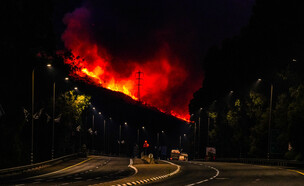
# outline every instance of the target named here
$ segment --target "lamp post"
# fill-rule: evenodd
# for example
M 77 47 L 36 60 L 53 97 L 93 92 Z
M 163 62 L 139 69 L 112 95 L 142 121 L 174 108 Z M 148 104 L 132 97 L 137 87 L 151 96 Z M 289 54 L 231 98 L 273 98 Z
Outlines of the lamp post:
M 94 152 L 94 114 L 93 112 L 92 119 L 92 132 L 93 130 L 92 137 L 92 149 Z M 93 108 L 95 111 L 94 107 Z
M 106 131 L 105 133 L 106 129 L 106 120 L 104 117 L 104 155 L 106 152 Z
M 270 93 L 270 100 L 269 115 L 269 119 L 268 134 L 268 149 L 267 158 L 270 159 L 271 153 L 271 124 L 272 110 L 272 106 L 273 90 L 273 84 L 271 84 Z
M 196 158 L 196 121 L 194 124 L 194 158 Z
M 271 154 L 271 125 L 272 113 L 272 109 L 273 93 L 273 85 L 271 82 L 270 89 L 270 96 L 269 111 L 269 115 L 268 130 L 268 147 L 267 158 L 269 161 Z M 258 81 L 259 82 L 263 80 L 259 78 Z
M 138 127 L 137 132 L 137 144 L 139 145 L 140 140 L 139 139 L 139 131 L 140 129 Z
M 35 71 L 33 68 L 32 75 L 32 102 L 31 117 L 31 125 L 32 123 L 31 132 L 31 151 L 30 158 L 31 164 L 33 164 L 33 160 L 34 156 L 33 151 L 33 137 L 34 133 L 33 135 L 34 131 L 34 83 Z
M 55 81 L 53 84 L 53 113 L 52 128 L 52 146 L 51 155 L 51 159 L 54 159 L 54 125 L 55 121 L 54 123 L 55 119 Z
M 208 117 L 208 121 L 207 130 L 207 148 L 209 145 L 209 131 L 210 121 L 210 117 Z
M 120 157 L 120 151 L 121 137 L 121 125 L 119 125 L 119 150 L 118 154 Z
M 181 145 L 182 140 L 182 136 L 180 134 L 179 139 L 179 149 L 181 150 L 182 149 L 181 147 L 182 143 Z
M 201 123 L 201 112 L 203 108 L 200 108 L 199 111 L 199 119 L 198 134 L 198 152 L 200 155 L 200 139 L 201 127 L 200 129 Z

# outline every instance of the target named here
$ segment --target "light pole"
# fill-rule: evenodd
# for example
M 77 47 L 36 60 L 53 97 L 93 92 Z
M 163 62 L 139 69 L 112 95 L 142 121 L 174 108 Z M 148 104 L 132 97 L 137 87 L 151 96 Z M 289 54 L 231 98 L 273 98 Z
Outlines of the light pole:
M 108 127 L 108 152 L 110 155 L 110 143 L 109 145 L 110 141 L 110 125 Z M 109 124 L 113 124 L 112 123 L 112 118 L 111 117 L 109 118 L 110 122 Z
M 198 152 L 200 155 L 200 139 L 201 127 L 200 129 L 201 123 L 201 112 L 203 108 L 200 108 L 199 111 L 199 119 L 198 134 Z
M 270 159 L 271 151 L 271 122 L 272 110 L 272 106 L 273 90 L 273 84 L 271 84 L 270 93 L 270 100 L 269 115 L 269 119 L 268 134 L 268 149 L 267 158 Z
M 137 143 L 139 147 L 139 140 L 140 142 L 139 137 L 139 131 L 140 129 L 138 127 L 137 132 Z
M 208 121 L 207 130 L 207 148 L 209 145 L 209 131 L 210 121 L 210 117 L 208 117 Z
M 182 148 L 181 147 L 182 143 L 181 145 L 182 141 L 182 136 L 180 134 L 179 139 L 179 146 L 180 152 Z
M 196 121 L 194 124 L 194 158 L 196 158 Z
M 54 159 L 54 125 L 55 121 L 54 123 L 55 119 L 55 81 L 53 84 L 53 113 L 52 128 L 52 146 L 51 155 L 51 159 Z
M 157 158 L 159 158 L 159 132 L 157 132 Z
M 33 68 L 32 75 L 32 102 L 31 117 L 31 121 L 32 125 L 31 130 L 31 152 L 30 157 L 31 155 L 30 159 L 31 157 L 31 164 L 33 164 L 33 160 L 34 156 L 33 151 L 33 140 L 34 136 L 33 138 L 34 133 L 33 135 L 34 131 L 34 83 L 35 71 Z
M 118 154 L 120 157 L 120 151 L 121 137 L 121 125 L 119 125 L 119 150 Z
M 270 91 L 270 97 L 269 112 L 269 116 L 268 131 L 268 147 L 267 158 L 269 161 L 271 154 L 271 126 L 272 112 L 272 108 L 273 92 L 273 85 L 271 82 Z M 262 79 L 258 79 L 258 82 L 262 81 Z
M 105 133 L 106 127 L 106 120 L 104 117 L 104 154 L 106 154 L 106 131 Z
M 94 152 L 94 114 L 93 112 L 92 119 L 92 132 L 93 130 L 92 137 L 92 149 Z M 94 108 L 96 107 L 93 107 L 93 110 L 96 110 Z

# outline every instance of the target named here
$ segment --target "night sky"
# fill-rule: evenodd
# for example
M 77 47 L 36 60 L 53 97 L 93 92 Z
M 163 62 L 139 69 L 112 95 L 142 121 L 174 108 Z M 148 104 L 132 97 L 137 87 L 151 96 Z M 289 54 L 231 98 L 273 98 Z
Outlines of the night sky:
M 135 59 L 135 60 L 148 58 L 155 53 L 164 42 L 168 43 L 175 53 L 185 61 L 196 69 L 203 60 L 203 56 L 208 48 L 213 45 L 219 45 L 223 39 L 232 37 L 239 33 L 241 28 L 247 24 L 252 13 L 252 7 L 255 0 L 248 0 L 244 1 L 238 0 L 204 0 L 180 1 L 172 0 L 162 1 L 158 0 L 154 1 L 125 1 L 121 0 L 107 1 L 102 1 L 86 0 L 86 1 L 75 3 L 67 3 L 67 1 L 59 1 L 54 3 L 54 26 L 57 36 L 61 35 L 65 28 L 62 20 L 65 14 L 73 12 L 75 9 L 84 7 L 89 10 L 91 18 L 87 24 L 97 42 L 101 43 L 113 56 L 117 56 L 124 60 Z

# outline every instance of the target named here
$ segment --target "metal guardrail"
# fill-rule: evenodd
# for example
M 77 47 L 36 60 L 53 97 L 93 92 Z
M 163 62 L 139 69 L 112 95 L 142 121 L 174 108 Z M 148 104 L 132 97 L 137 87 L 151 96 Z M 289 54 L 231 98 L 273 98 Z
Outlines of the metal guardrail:
M 301 162 L 293 160 L 272 159 L 266 159 L 248 158 L 219 158 L 214 161 L 225 162 L 234 162 L 250 164 L 266 165 L 275 166 L 282 166 L 295 167 L 299 167 L 303 168 L 304 167 L 304 163 L 303 161 Z
M 18 173 L 24 172 L 41 167 L 47 165 L 53 164 L 57 162 L 62 161 L 69 159 L 70 159 L 77 156 L 78 154 L 77 153 L 73 154 L 64 156 L 54 159 L 42 162 L 29 165 L 19 166 L 20 167 L 15 167 L 4 169 L 0 169 L 0 176 L 3 175 L 5 175 L 15 173 L 15 174 Z

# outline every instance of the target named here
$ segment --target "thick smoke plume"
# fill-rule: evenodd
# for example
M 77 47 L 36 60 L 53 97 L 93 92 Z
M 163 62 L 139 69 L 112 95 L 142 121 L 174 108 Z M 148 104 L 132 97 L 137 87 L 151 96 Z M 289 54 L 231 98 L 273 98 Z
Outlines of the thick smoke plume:
M 201 86 L 202 80 L 202 75 L 193 70 L 191 66 L 191 57 L 187 60 L 186 52 L 184 55 L 181 50 L 177 50 L 173 45 L 171 41 L 163 38 L 171 34 L 170 29 L 165 28 L 163 29 L 159 28 L 145 33 L 138 36 L 139 38 L 134 37 L 134 33 L 127 39 L 129 31 L 127 23 L 115 25 L 107 25 L 112 21 L 118 21 L 111 17 L 107 20 L 97 16 L 101 16 L 95 9 L 88 6 L 76 9 L 71 13 L 66 14 L 63 20 L 67 28 L 62 35 L 62 39 L 67 49 L 71 50 L 74 58 L 66 59 L 65 62 L 78 69 L 73 71 L 72 75 L 76 77 L 85 77 L 89 76 L 96 85 L 115 91 L 122 92 L 130 96 L 134 99 L 138 100 L 138 72 L 140 72 L 140 100 L 163 111 L 185 120 L 189 120 L 188 109 L 188 105 L 195 91 Z M 147 43 L 143 43 L 137 39 L 139 39 L 146 38 Z M 111 30 L 115 33 L 107 32 L 107 29 Z M 127 36 L 120 36 L 125 32 Z M 110 34 L 108 39 L 106 33 Z M 142 33 L 137 30 L 136 33 Z

